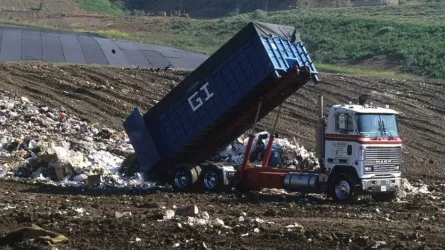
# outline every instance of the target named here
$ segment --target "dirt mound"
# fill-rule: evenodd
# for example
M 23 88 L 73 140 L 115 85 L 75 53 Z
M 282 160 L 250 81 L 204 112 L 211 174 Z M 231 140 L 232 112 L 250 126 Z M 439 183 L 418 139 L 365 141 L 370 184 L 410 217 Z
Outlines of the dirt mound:
M 351 61 L 350 64 L 355 66 L 372 69 L 377 70 L 385 71 L 402 72 L 401 65 L 403 64 L 401 60 L 390 56 L 374 56 L 376 57 L 372 57 L 359 60 Z

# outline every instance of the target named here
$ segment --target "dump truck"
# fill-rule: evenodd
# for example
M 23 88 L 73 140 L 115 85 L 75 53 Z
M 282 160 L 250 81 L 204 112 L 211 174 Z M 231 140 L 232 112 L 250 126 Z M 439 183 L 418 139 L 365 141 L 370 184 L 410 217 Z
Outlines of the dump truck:
M 169 182 L 176 190 L 184 191 L 198 188 L 202 190 L 216 192 L 230 187 L 242 190 L 252 190 L 264 188 L 281 188 L 292 191 L 307 193 L 326 193 L 337 201 L 351 201 L 362 193 L 369 193 L 379 200 L 392 199 L 400 186 L 401 141 L 397 131 L 396 111 L 386 108 L 379 108 L 363 103 L 363 97 L 360 104 L 340 104 L 332 106 L 327 117 L 321 116 L 317 124 L 317 154 L 321 167 L 316 170 L 300 170 L 268 167 L 273 139 L 270 135 L 263 163 L 258 165 L 249 162 L 254 136 L 250 134 L 242 165 L 237 166 L 208 160 L 247 131 L 304 85 L 312 80 L 313 84 L 319 84 L 318 73 L 295 27 L 257 22 L 252 22 L 247 25 L 175 87 L 161 100 L 144 114 L 137 107 L 125 121 L 123 125 L 137 156 L 139 171 L 154 176 L 161 181 Z

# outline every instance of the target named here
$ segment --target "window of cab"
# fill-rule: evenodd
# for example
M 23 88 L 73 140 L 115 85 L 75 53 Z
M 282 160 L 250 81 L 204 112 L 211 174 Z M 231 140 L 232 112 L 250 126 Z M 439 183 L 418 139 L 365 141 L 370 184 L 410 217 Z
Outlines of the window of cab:
M 354 132 L 354 128 L 353 117 L 351 114 L 347 113 L 339 113 L 335 115 L 335 131 L 341 133 L 347 133 Z

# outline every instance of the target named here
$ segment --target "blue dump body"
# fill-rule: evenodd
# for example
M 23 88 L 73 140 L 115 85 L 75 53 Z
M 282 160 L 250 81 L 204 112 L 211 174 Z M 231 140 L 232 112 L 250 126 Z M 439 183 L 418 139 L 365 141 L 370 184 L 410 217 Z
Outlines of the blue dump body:
M 253 106 L 255 113 L 261 96 L 273 92 L 282 81 L 284 75 L 293 67 L 300 68 L 306 67 L 308 74 L 306 79 L 295 79 L 295 83 L 278 93 L 276 98 L 262 104 L 260 119 L 266 115 L 311 78 L 317 83 L 317 72 L 303 44 L 298 38 L 298 32 L 292 27 L 261 23 L 250 23 L 187 77 L 158 103 L 145 114 L 141 114 L 136 108 L 123 124 L 139 160 L 140 171 L 149 172 L 153 169 L 167 169 L 173 165 L 199 163 L 212 157 L 218 150 L 222 149 L 252 126 L 255 115 L 251 112 Z

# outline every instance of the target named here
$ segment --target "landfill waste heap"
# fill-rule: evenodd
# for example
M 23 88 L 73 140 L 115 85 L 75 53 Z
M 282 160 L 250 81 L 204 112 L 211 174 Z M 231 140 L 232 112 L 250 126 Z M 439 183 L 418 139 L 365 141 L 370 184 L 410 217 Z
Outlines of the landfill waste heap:
M 63 186 L 79 186 L 87 184 L 89 178 L 99 175 L 101 177 L 96 186 L 101 187 L 113 186 L 118 187 L 152 187 L 156 184 L 145 180 L 142 173 L 127 173 L 120 168 L 126 156 L 131 155 L 134 151 L 125 132 L 121 131 L 116 131 L 80 120 L 74 115 L 70 114 L 62 107 L 56 109 L 31 102 L 25 97 L 14 97 L 6 92 L 0 95 L 0 136 L 0 177 L 26 179 L 34 181 L 47 182 Z M 271 163 L 281 167 L 292 168 L 316 168 L 318 163 L 314 155 L 296 142 L 292 144 L 286 139 L 276 139 L 274 143 Z M 213 160 L 239 164 L 242 160 L 247 143 L 247 139 L 238 138 L 225 149 L 218 153 Z M 257 133 L 252 153 L 256 158 L 251 161 L 261 161 L 268 141 L 268 132 Z
M 62 107 L 58 109 L 48 107 L 30 102 L 27 97 L 15 98 L 5 93 L 0 96 L 0 122 L 1 126 L 0 153 L 1 164 L 0 169 L 0 177 L 30 178 L 37 180 L 57 181 L 64 185 L 79 185 L 86 182 L 89 176 L 99 175 L 103 177 L 101 185 L 110 184 L 120 186 L 134 185 L 142 182 L 135 179 L 124 179 L 119 173 L 119 168 L 125 156 L 133 152 L 132 146 L 127 143 L 125 133 L 102 127 L 82 121 L 70 114 Z

